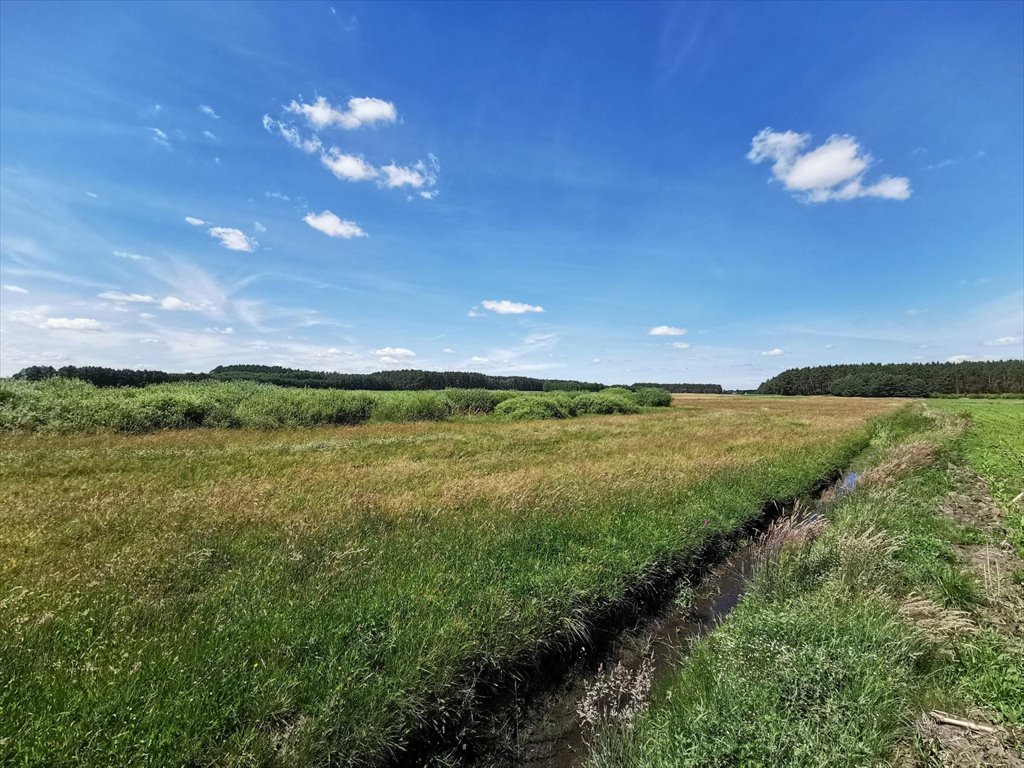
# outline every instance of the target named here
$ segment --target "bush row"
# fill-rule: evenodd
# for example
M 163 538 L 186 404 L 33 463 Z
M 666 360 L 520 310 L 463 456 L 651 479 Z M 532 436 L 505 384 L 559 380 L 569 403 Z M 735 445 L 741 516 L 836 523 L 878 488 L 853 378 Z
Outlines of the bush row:
M 416 421 L 491 414 L 506 420 L 566 418 L 587 414 L 638 413 L 642 407 L 671 405 L 671 395 L 662 389 L 610 390 L 600 393 L 523 393 L 478 389 L 453 389 L 438 391 L 370 392 L 318 389 L 297 389 L 245 382 L 195 382 L 151 385 L 147 387 L 107 389 L 73 379 L 55 378 L 39 382 L 0 380 L 0 430 L 42 430 L 62 432 L 109 430 L 134 433 L 171 428 L 216 427 L 265 428 L 360 424 L 369 421 Z

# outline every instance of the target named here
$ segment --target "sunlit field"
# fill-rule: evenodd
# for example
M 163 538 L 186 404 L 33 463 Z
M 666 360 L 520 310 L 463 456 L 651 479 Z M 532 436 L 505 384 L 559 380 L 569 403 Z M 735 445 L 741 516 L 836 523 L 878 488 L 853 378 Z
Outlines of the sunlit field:
M 115 434 L 48 436 L 9 433 L 0 437 L 0 526 L 3 749 L 25 764 L 204 763 L 244 764 L 275 759 L 292 765 L 330 758 L 343 763 L 394 753 L 414 726 L 460 706 L 459 692 L 474 671 L 494 667 L 571 623 L 583 608 L 619 595 L 627 582 L 649 569 L 694 550 L 712 533 L 737 527 L 769 499 L 795 495 L 850 459 L 868 441 L 870 421 L 899 407 L 894 401 L 821 398 L 788 399 L 676 396 L 673 408 L 639 415 L 592 416 L 568 421 L 417 423 L 293 430 L 176 430 L 138 436 Z

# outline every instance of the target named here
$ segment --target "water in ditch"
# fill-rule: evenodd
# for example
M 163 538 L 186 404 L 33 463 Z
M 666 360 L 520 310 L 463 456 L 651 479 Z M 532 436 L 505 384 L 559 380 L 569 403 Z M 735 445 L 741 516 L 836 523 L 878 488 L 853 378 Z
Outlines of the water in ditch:
M 683 584 L 679 598 L 654 617 L 629 632 L 597 670 L 582 674 L 541 700 L 518 726 L 514 739 L 515 764 L 537 768 L 573 768 L 582 765 L 587 752 L 587 739 L 593 732 L 591 722 L 606 716 L 609 711 L 643 707 L 651 685 L 679 664 L 694 643 L 716 627 L 740 601 L 759 561 L 767 556 L 763 540 L 756 539 L 744 544 L 692 588 Z M 779 519 L 796 527 L 811 525 L 822 518 L 831 504 L 855 487 L 859 473 L 848 472 L 809 506 L 798 505 Z

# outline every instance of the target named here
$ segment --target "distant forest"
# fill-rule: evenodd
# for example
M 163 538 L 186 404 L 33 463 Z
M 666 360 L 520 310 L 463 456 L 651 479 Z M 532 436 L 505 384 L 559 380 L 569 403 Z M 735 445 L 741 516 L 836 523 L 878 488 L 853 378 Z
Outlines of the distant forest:
M 335 373 L 294 369 L 278 366 L 250 365 L 217 366 L 208 373 L 173 373 L 151 370 L 119 369 L 91 366 L 67 366 L 57 369 L 51 366 L 31 366 L 15 374 L 12 378 L 37 381 L 56 377 L 81 379 L 100 387 L 143 386 L 162 383 L 189 381 L 252 381 L 288 387 L 357 390 L 439 390 L 448 388 L 529 391 L 598 391 L 606 388 L 604 384 L 572 380 L 546 379 L 518 376 L 493 376 L 475 372 L 428 371 L 411 369 L 382 371 L 368 374 Z M 635 384 L 632 388 L 659 387 L 672 392 L 699 393 L 722 393 L 722 386 L 709 384 Z
M 1024 359 L 986 362 L 931 363 L 861 364 L 820 366 L 789 369 L 763 382 L 757 390 L 758 394 L 791 395 L 817 395 L 899 397 L 926 397 L 930 395 L 1019 394 L 1024 393 Z

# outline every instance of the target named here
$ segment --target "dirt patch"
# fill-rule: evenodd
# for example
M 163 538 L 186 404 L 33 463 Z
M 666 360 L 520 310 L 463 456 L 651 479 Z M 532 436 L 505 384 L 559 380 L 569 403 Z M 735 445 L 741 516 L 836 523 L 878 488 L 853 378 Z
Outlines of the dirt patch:
M 1013 580 L 1013 573 L 1024 566 L 1009 542 L 1003 511 L 994 500 L 985 481 L 967 467 L 951 466 L 950 471 L 956 490 L 949 495 L 939 512 L 946 517 L 979 531 L 985 539 L 984 543 L 956 545 L 956 549 L 967 569 L 979 580 L 985 600 L 972 615 L 978 625 L 988 627 L 1006 636 L 1024 639 L 1024 588 Z M 924 713 L 917 725 L 918 751 L 920 761 L 928 765 L 957 767 L 980 766 L 1024 768 L 1024 729 L 991 725 L 991 713 L 979 711 L 947 717 L 942 713 Z M 964 720 L 965 724 L 949 723 L 947 719 Z
M 983 731 L 942 722 L 934 714 L 923 714 L 918 724 L 919 749 L 926 765 L 953 768 L 983 767 L 988 768 L 1024 768 L 1024 744 L 1019 733 L 1006 728 L 994 727 L 991 732 Z

